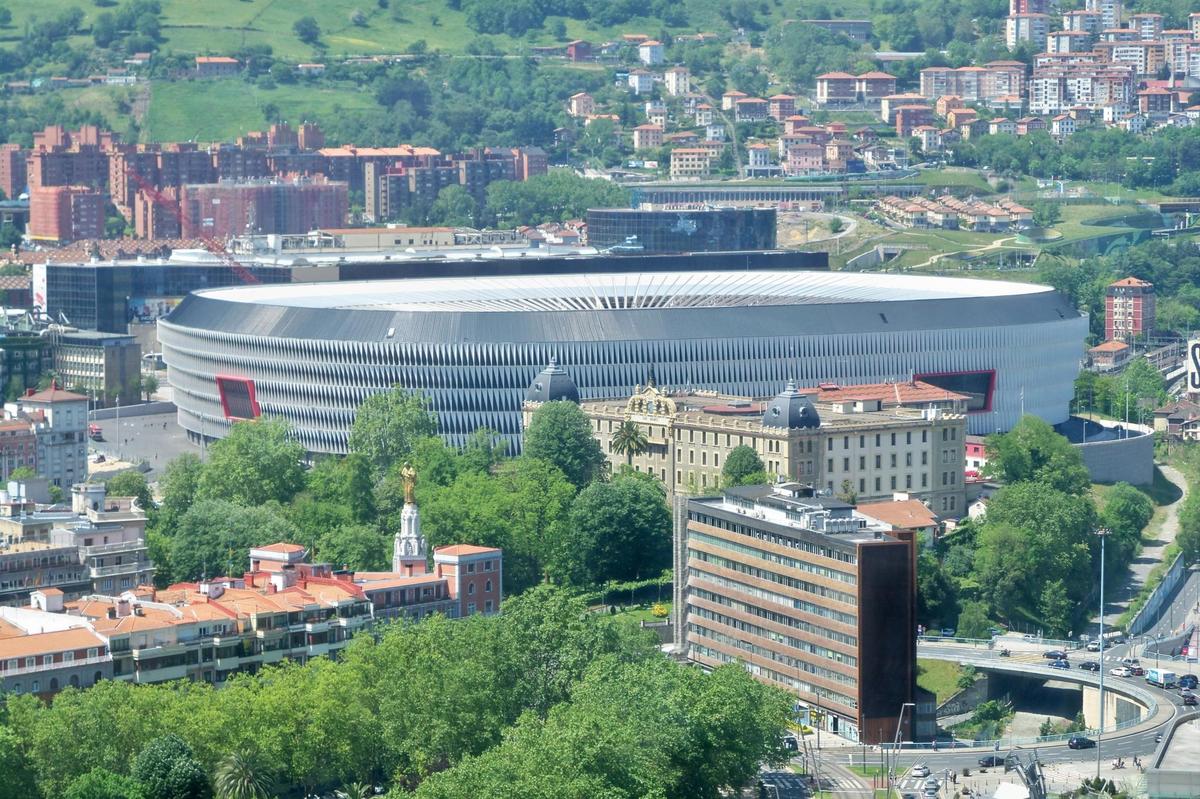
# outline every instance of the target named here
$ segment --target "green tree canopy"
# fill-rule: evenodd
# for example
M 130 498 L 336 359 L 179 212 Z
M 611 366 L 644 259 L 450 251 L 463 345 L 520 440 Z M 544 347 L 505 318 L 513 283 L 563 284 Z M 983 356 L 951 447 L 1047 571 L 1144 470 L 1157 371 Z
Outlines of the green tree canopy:
M 978 601 L 969 601 L 964 603 L 957 622 L 956 633 L 957 637 L 966 638 L 981 639 L 989 637 L 989 629 L 992 625 L 988 617 L 988 609 L 985 603 Z
M 428 218 L 430 224 L 458 227 L 471 227 L 476 225 L 479 211 L 476 201 L 464 186 L 453 184 L 443 188 L 430 207 Z
M 991 435 L 986 438 L 987 474 L 1009 484 L 1025 481 L 1036 481 L 1068 494 L 1081 495 L 1090 489 L 1090 478 L 1079 451 L 1070 445 L 1066 438 L 1056 433 L 1048 423 L 1036 417 L 1026 415 L 1008 433 Z
M 151 511 L 155 507 L 149 487 L 144 475 L 140 472 L 135 470 L 126 470 L 115 475 L 106 482 L 106 495 L 112 497 L 132 497 L 136 498 L 138 506 L 144 510 Z
M 295 529 L 278 511 L 278 506 L 263 505 L 252 507 L 239 506 L 224 500 L 208 499 L 197 502 L 183 515 L 170 542 L 170 567 L 175 581 L 186 581 L 223 574 L 240 573 L 246 561 L 248 551 L 251 547 L 295 539 Z
M 576 488 L 582 488 L 599 475 L 606 460 L 599 444 L 594 437 L 591 424 L 581 409 L 574 403 L 567 401 L 545 402 L 534 411 L 524 439 L 524 452 L 531 457 L 546 461 L 558 467 Z
M 631 465 L 633 456 L 644 453 L 649 448 L 649 442 L 645 433 L 635 421 L 624 420 L 614 433 L 610 442 L 613 452 L 626 455 L 626 463 Z
M 357 409 L 349 438 L 349 447 L 352 452 L 362 455 L 370 464 L 376 475 L 381 475 L 394 465 L 403 461 L 411 452 L 415 442 L 421 438 L 434 435 L 437 429 L 437 418 L 429 409 L 428 399 L 397 386 L 390 391 L 371 394 Z
M 761 459 L 752 447 L 745 445 L 740 445 L 733 448 L 728 454 L 722 469 L 722 474 L 726 485 L 734 486 L 767 482 L 759 478 L 765 478 L 765 467 Z
M 273 419 L 234 422 L 227 436 L 209 446 L 209 458 L 200 475 L 197 494 L 201 498 L 224 500 L 247 506 L 258 506 L 272 500 L 283 503 L 288 501 L 304 487 L 304 448 L 291 437 L 286 421 Z
M 608 482 L 594 482 L 580 492 L 571 509 L 567 551 L 572 553 L 565 575 L 570 582 L 577 585 L 595 584 L 609 580 L 632 580 L 657 574 L 670 565 L 671 517 L 661 487 L 649 476 L 625 473 Z
M 116 774 L 101 767 L 97 767 L 74 780 L 63 794 L 63 799 L 142 799 L 142 790 L 138 782 L 127 776 Z M 0 787 L 0 794 L 4 791 Z
M 236 752 L 227 756 L 220 764 L 216 772 L 214 781 L 216 799 L 269 799 L 273 794 L 273 776 L 267 768 L 260 764 L 251 756 Z
M 551 221 L 562 221 L 585 216 L 589 208 L 629 207 L 629 191 L 611 181 L 581 177 L 567 169 L 555 169 L 546 174 L 533 176 L 527 182 L 497 181 L 488 184 L 486 205 L 489 213 L 504 226 L 535 225 Z
M 139 784 L 144 799 L 207 799 L 211 794 L 207 776 L 201 764 L 196 760 L 190 747 L 178 736 L 168 733 L 151 741 L 136 757 L 133 768 L 133 776 Z

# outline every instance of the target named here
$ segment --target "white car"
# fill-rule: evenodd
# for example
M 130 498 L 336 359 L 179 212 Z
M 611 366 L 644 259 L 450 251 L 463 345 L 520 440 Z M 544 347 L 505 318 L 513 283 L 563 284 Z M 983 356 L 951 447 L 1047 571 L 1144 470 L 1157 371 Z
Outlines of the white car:
M 1087 651 L 1092 652 L 1098 652 L 1100 649 L 1100 645 L 1098 641 L 1093 641 L 1088 643 L 1086 647 Z
M 930 773 L 929 768 L 924 764 L 919 763 L 913 765 L 910 772 L 910 775 L 915 778 L 921 778 L 928 777 Z
M 1131 669 L 1125 666 L 1119 666 L 1110 670 L 1110 675 L 1118 677 L 1133 677 Z

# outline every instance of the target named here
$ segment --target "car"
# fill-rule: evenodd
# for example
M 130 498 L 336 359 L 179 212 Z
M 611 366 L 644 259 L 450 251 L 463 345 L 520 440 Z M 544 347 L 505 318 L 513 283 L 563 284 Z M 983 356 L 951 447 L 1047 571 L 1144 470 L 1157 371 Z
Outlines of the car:
M 1182 701 L 1183 705 L 1188 706 L 1197 706 L 1200 702 L 1194 694 L 1188 694 L 1182 697 Z
M 994 767 L 1003 766 L 1005 763 L 1005 758 L 998 755 L 988 755 L 980 758 L 978 761 L 979 767 Z
M 1082 735 L 1072 735 L 1068 740 L 1068 747 L 1071 749 L 1082 749 L 1095 747 L 1095 741 Z
M 1145 676 L 1145 671 L 1143 667 L 1136 664 L 1128 668 L 1133 676 Z
M 1060 660 L 1064 660 L 1067 658 L 1067 654 L 1061 650 L 1050 650 L 1043 653 L 1043 657 L 1047 659 Z
M 924 788 L 927 790 L 931 789 L 937 790 L 940 786 L 940 782 L 935 776 L 929 776 L 925 778 L 924 784 Z
M 951 638 L 955 637 L 956 631 L 954 628 L 943 628 L 939 631 L 941 636 L 947 638 Z
M 917 778 L 921 778 L 928 777 L 930 773 L 929 767 L 922 763 L 917 763 L 912 766 L 910 772 L 910 776 Z
M 1100 643 L 1097 641 L 1093 641 L 1088 643 L 1086 647 L 1087 651 L 1092 652 L 1100 652 Z
M 1052 668 L 1059 669 L 1070 669 L 1070 665 L 1068 661 L 1064 659 L 1060 659 L 1053 661 L 1048 665 Z
M 1079 669 L 1095 672 L 1099 672 L 1101 668 L 1100 664 L 1095 661 L 1086 661 L 1079 664 Z
M 1191 690 L 1197 689 L 1200 685 L 1198 685 L 1198 679 L 1196 675 L 1190 674 L 1179 675 L 1177 680 L 1179 687 Z
M 1110 675 L 1118 677 L 1129 677 L 1133 676 L 1133 673 L 1129 667 L 1125 666 L 1118 666 L 1110 670 Z
M 1121 664 L 1132 667 L 1140 664 L 1140 661 L 1136 658 L 1132 658 L 1126 657 L 1121 660 Z
M 783 745 L 786 750 L 794 752 L 799 750 L 798 738 L 792 734 L 788 734 L 783 737 Z

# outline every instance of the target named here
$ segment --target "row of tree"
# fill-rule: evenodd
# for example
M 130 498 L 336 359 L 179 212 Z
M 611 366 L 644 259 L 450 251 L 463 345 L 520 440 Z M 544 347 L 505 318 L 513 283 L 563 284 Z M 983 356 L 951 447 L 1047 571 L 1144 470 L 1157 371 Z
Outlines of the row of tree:
M 300 795 L 356 783 L 392 785 L 391 797 L 664 797 L 713 799 L 750 781 L 762 760 L 777 758 L 791 703 L 782 692 L 758 683 L 738 665 L 706 673 L 676 664 L 658 652 L 655 639 L 631 625 L 586 611 L 581 602 L 556 588 L 541 587 L 504 603 L 504 614 L 451 621 L 437 615 L 417 623 L 398 622 L 357 637 L 336 662 L 324 658 L 237 675 L 219 690 L 205 684 L 136 685 L 114 679 L 83 690 L 68 688 L 49 705 L 28 694 L 7 698 L 0 712 L 0 799 L 209 799 L 250 799 Z
M 359 570 L 387 569 L 405 498 L 399 467 L 410 461 L 420 475 L 416 494 L 429 547 L 460 543 L 502 547 L 505 553 L 504 590 L 513 594 L 545 580 L 582 588 L 609 582 L 656 578 L 670 563 L 670 516 L 662 486 L 649 476 L 624 469 L 611 476 L 588 421 L 576 404 L 565 402 L 544 403 L 533 416 L 521 457 L 507 457 L 505 442 L 493 431 L 479 430 L 459 452 L 434 435 L 437 421 L 422 399 L 399 389 L 373 395 L 359 409 L 349 438 L 350 456 L 320 459 L 310 470 L 303 465 L 304 452 L 281 421 L 268 419 L 235 424 L 227 437 L 209 446 L 207 461 L 185 454 L 168 465 L 161 481 L 161 504 L 153 505 L 144 478 L 133 471 L 117 477 L 112 493 L 136 495 L 150 511 L 149 542 L 160 585 L 240 571 L 248 548 L 284 539 L 305 545 L 315 559 Z
M 1111 574 L 1121 574 L 1140 547 L 1141 532 L 1153 514 L 1153 504 L 1143 492 L 1122 482 L 1105 491 L 1101 508 L 1092 496 L 1090 479 L 1079 452 L 1043 421 L 1026 416 L 1008 433 L 987 437 L 988 473 L 1005 484 L 989 499 L 982 522 L 966 521 L 920 555 L 918 567 L 920 616 L 930 626 L 957 624 L 959 635 L 983 638 L 996 622 L 1042 629 L 1049 636 L 1067 637 L 1088 615 L 1099 562 L 1098 527 L 1109 528 L 1106 565 Z

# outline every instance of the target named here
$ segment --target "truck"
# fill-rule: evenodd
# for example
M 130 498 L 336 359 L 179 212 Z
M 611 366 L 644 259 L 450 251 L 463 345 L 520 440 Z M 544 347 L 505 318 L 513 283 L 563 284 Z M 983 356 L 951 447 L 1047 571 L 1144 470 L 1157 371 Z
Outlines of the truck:
M 1145 678 L 1147 683 L 1154 686 L 1166 689 L 1175 687 L 1177 680 L 1176 674 L 1167 670 L 1156 668 L 1151 668 L 1146 670 Z

